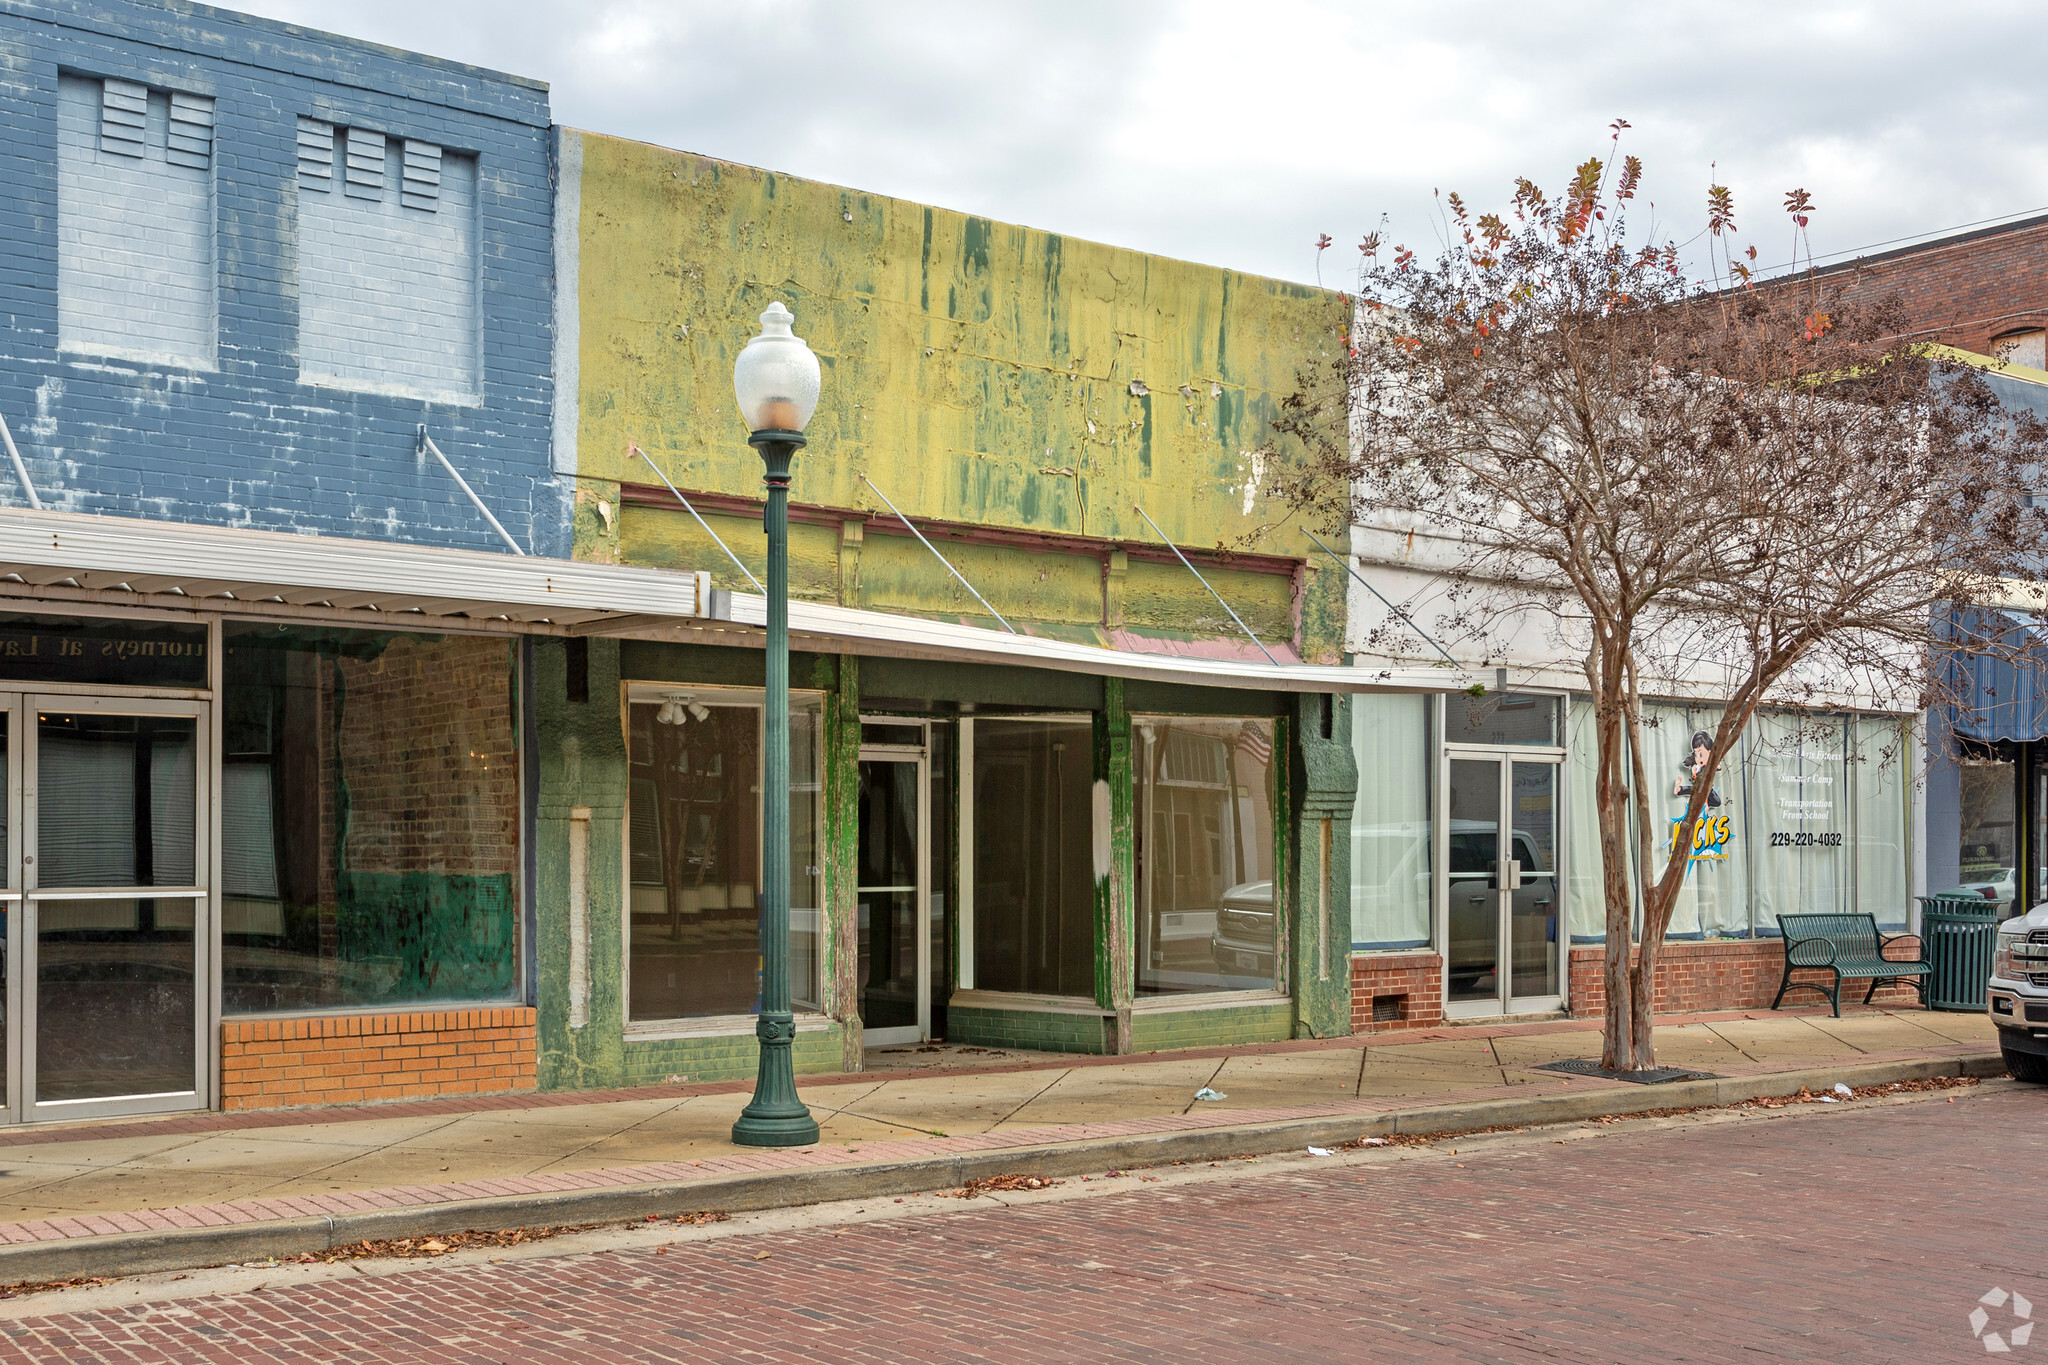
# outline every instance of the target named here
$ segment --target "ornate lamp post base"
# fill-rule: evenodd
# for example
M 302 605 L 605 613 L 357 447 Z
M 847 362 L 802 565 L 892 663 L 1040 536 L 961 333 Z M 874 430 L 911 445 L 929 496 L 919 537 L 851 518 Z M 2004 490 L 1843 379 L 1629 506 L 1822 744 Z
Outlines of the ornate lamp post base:
M 760 1049 L 755 1096 L 732 1127 L 732 1141 L 738 1145 L 769 1147 L 791 1147 L 818 1143 L 820 1126 L 796 1093 L 793 1068 L 794 1020 L 789 1013 L 759 1016 L 756 1031 Z

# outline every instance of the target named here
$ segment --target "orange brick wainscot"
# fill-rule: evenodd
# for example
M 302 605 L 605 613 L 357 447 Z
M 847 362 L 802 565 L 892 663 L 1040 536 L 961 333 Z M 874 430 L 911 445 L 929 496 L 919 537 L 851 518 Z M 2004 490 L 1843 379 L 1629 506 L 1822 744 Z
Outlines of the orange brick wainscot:
M 536 1011 L 528 1007 L 499 1007 L 302 1018 L 227 1020 L 221 1026 L 221 1107 L 227 1111 L 528 1090 L 536 1088 Z

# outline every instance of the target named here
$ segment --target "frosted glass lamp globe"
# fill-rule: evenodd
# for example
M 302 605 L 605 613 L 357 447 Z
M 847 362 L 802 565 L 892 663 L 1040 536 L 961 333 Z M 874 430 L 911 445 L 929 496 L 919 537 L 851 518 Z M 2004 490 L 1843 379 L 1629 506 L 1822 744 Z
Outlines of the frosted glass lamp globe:
M 772 303 L 760 316 L 762 332 L 749 341 L 738 357 L 734 369 L 735 395 L 750 432 L 775 431 L 801 432 L 811 418 L 819 399 L 821 380 L 819 361 L 803 340 L 792 333 L 793 314 L 779 301 Z

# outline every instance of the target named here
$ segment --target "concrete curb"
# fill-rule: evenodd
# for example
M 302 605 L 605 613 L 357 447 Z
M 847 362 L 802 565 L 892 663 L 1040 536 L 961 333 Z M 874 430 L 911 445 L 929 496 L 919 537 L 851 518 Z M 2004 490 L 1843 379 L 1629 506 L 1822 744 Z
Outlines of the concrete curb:
M 1004 1149 L 890 1163 L 782 1171 L 526 1196 L 497 1197 L 362 1213 L 0 1246 L 0 1283 L 119 1276 L 319 1252 L 355 1242 L 523 1227 L 633 1221 L 700 1210 L 743 1212 L 850 1199 L 890 1197 L 961 1187 L 971 1179 L 1018 1171 L 1058 1176 L 1268 1153 L 1313 1145 L 1334 1146 L 1365 1136 L 1443 1134 L 1497 1126 L 1528 1127 L 1666 1109 L 1720 1106 L 1846 1084 L 1857 1087 L 1944 1076 L 1997 1076 L 2006 1070 L 1998 1052 L 1957 1057 L 1819 1066 L 1768 1074 L 1648 1086 L 1631 1085 L 1393 1111 L 1316 1117 Z

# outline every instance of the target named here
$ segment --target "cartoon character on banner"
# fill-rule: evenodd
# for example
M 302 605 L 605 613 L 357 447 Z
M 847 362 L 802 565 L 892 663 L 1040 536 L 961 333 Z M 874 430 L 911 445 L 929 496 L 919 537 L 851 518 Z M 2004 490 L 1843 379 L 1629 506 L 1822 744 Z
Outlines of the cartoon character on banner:
M 1710 786 L 1705 804 L 1694 831 L 1690 861 L 1727 858 L 1731 824 L 1727 815 L 1709 815 L 1707 811 L 1722 807 L 1723 799 L 1718 789 Z M 1693 797 L 1698 782 L 1712 756 L 1713 736 L 1700 729 L 1692 734 L 1689 754 L 1679 765 L 1682 775 L 1674 785 L 1673 798 L 1686 799 Z M 1675 842 L 1683 814 L 1672 817 L 1672 836 Z
M 1679 765 L 1683 775 L 1675 785 L 1673 795 L 1678 798 L 1689 798 L 1693 795 L 1695 782 L 1706 767 L 1712 755 L 1713 738 L 1707 731 L 1701 730 L 1693 732 L 1689 754 Z M 1705 808 L 1718 808 L 1722 803 L 1722 797 L 1717 788 L 1710 788 Z

